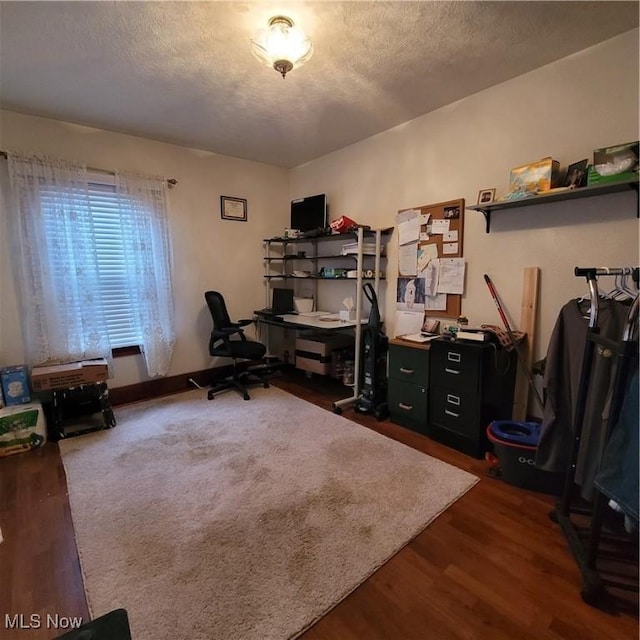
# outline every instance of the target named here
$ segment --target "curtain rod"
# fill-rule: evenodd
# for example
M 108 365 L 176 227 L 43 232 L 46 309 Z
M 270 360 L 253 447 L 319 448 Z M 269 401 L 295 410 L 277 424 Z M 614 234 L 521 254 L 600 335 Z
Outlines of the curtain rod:
M 91 167 L 86 167 L 90 171 L 103 173 L 111 175 L 115 175 L 115 172 Z M 169 188 L 171 188 L 177 185 L 178 181 L 174 177 L 166 180 Z M 8 152 L 0 150 L 0 157 L 8 158 Z

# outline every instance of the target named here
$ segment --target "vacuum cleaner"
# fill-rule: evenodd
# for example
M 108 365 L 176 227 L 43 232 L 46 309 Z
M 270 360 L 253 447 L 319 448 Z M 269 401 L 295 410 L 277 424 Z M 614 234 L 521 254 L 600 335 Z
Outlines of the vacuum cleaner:
M 371 283 L 364 283 L 363 292 L 371 304 L 370 312 L 367 324 L 361 328 L 361 364 L 360 383 L 361 393 L 354 407 L 357 412 L 375 415 L 378 420 L 386 418 L 388 414 L 387 401 L 387 385 L 386 364 L 388 348 L 388 339 L 382 329 L 382 325 L 376 293 Z

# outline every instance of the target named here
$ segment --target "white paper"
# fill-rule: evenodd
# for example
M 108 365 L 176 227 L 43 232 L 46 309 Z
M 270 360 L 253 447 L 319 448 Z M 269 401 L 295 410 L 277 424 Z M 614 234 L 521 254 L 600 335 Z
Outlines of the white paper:
M 398 254 L 399 274 L 402 276 L 415 276 L 417 273 L 417 255 L 418 245 L 416 241 L 415 243 L 400 246 Z
M 395 336 L 398 336 L 406 334 L 413 334 L 419 332 L 422 326 L 423 314 L 409 311 L 397 311 L 395 318 Z
M 443 255 L 454 255 L 458 253 L 458 246 L 459 246 L 457 242 L 448 243 L 444 242 L 446 243 L 443 243 Z
M 424 272 L 426 269 L 430 261 L 438 258 L 438 251 L 437 244 L 423 244 L 418 246 L 417 257 L 417 268 L 419 273 Z
M 408 341 L 420 343 L 425 343 L 439 337 L 435 335 L 431 336 L 425 336 L 421 333 L 415 333 L 411 334 L 402 335 L 401 338 Z
M 426 232 L 420 232 L 419 239 L 419 241 L 428 241 L 429 239 L 429 234 Z
M 429 221 L 430 217 L 430 214 L 428 213 L 425 213 L 421 214 L 421 225 L 427 225 Z
M 464 290 L 464 283 L 465 263 L 463 258 L 444 258 L 439 260 L 439 270 L 437 292 L 440 293 L 463 294 Z
M 425 282 L 424 291 L 425 289 L 425 295 L 434 296 L 437 292 L 439 269 L 440 260 L 436 258 L 431 260 L 423 273 L 423 275 Z
M 425 296 L 424 300 L 424 304 L 425 310 L 437 311 L 442 310 L 446 310 L 447 298 L 446 294 L 440 293 L 433 296 Z
M 417 215 L 416 217 L 398 224 L 399 238 L 399 244 L 404 245 L 409 243 L 418 241 L 420 232 L 420 219 Z
M 413 209 L 409 209 L 398 212 L 396 216 L 396 225 L 398 226 L 402 223 L 412 219 L 420 215 L 420 211 Z
M 435 235 L 436 234 L 444 234 L 449 232 L 450 223 L 450 219 L 433 219 L 431 225 L 431 233 Z
M 443 234 L 443 242 L 457 242 L 458 240 L 458 231 L 459 230 L 455 229 L 454 230 L 450 230 L 447 232 Z

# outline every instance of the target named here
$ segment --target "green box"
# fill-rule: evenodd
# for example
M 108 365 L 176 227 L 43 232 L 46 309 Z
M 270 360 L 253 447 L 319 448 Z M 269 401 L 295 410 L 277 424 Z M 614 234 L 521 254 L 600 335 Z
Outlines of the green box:
M 594 164 L 589 166 L 587 184 L 593 185 L 610 183 L 634 179 L 638 177 L 639 159 L 639 142 L 635 141 L 594 150 Z
M 637 179 L 639 174 L 636 170 L 608 176 L 602 176 L 590 165 L 588 169 L 587 185 L 590 186 L 601 184 L 606 184 L 635 179 Z

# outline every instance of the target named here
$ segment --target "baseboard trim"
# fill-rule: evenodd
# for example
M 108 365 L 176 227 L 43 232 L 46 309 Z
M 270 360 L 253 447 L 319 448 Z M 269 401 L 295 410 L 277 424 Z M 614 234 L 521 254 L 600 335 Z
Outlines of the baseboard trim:
M 203 387 L 208 387 L 215 381 L 232 374 L 232 364 L 220 367 L 181 374 L 173 376 L 159 378 L 131 385 L 109 389 L 109 395 L 112 405 L 119 405 L 186 391 L 195 388 L 191 380 Z

